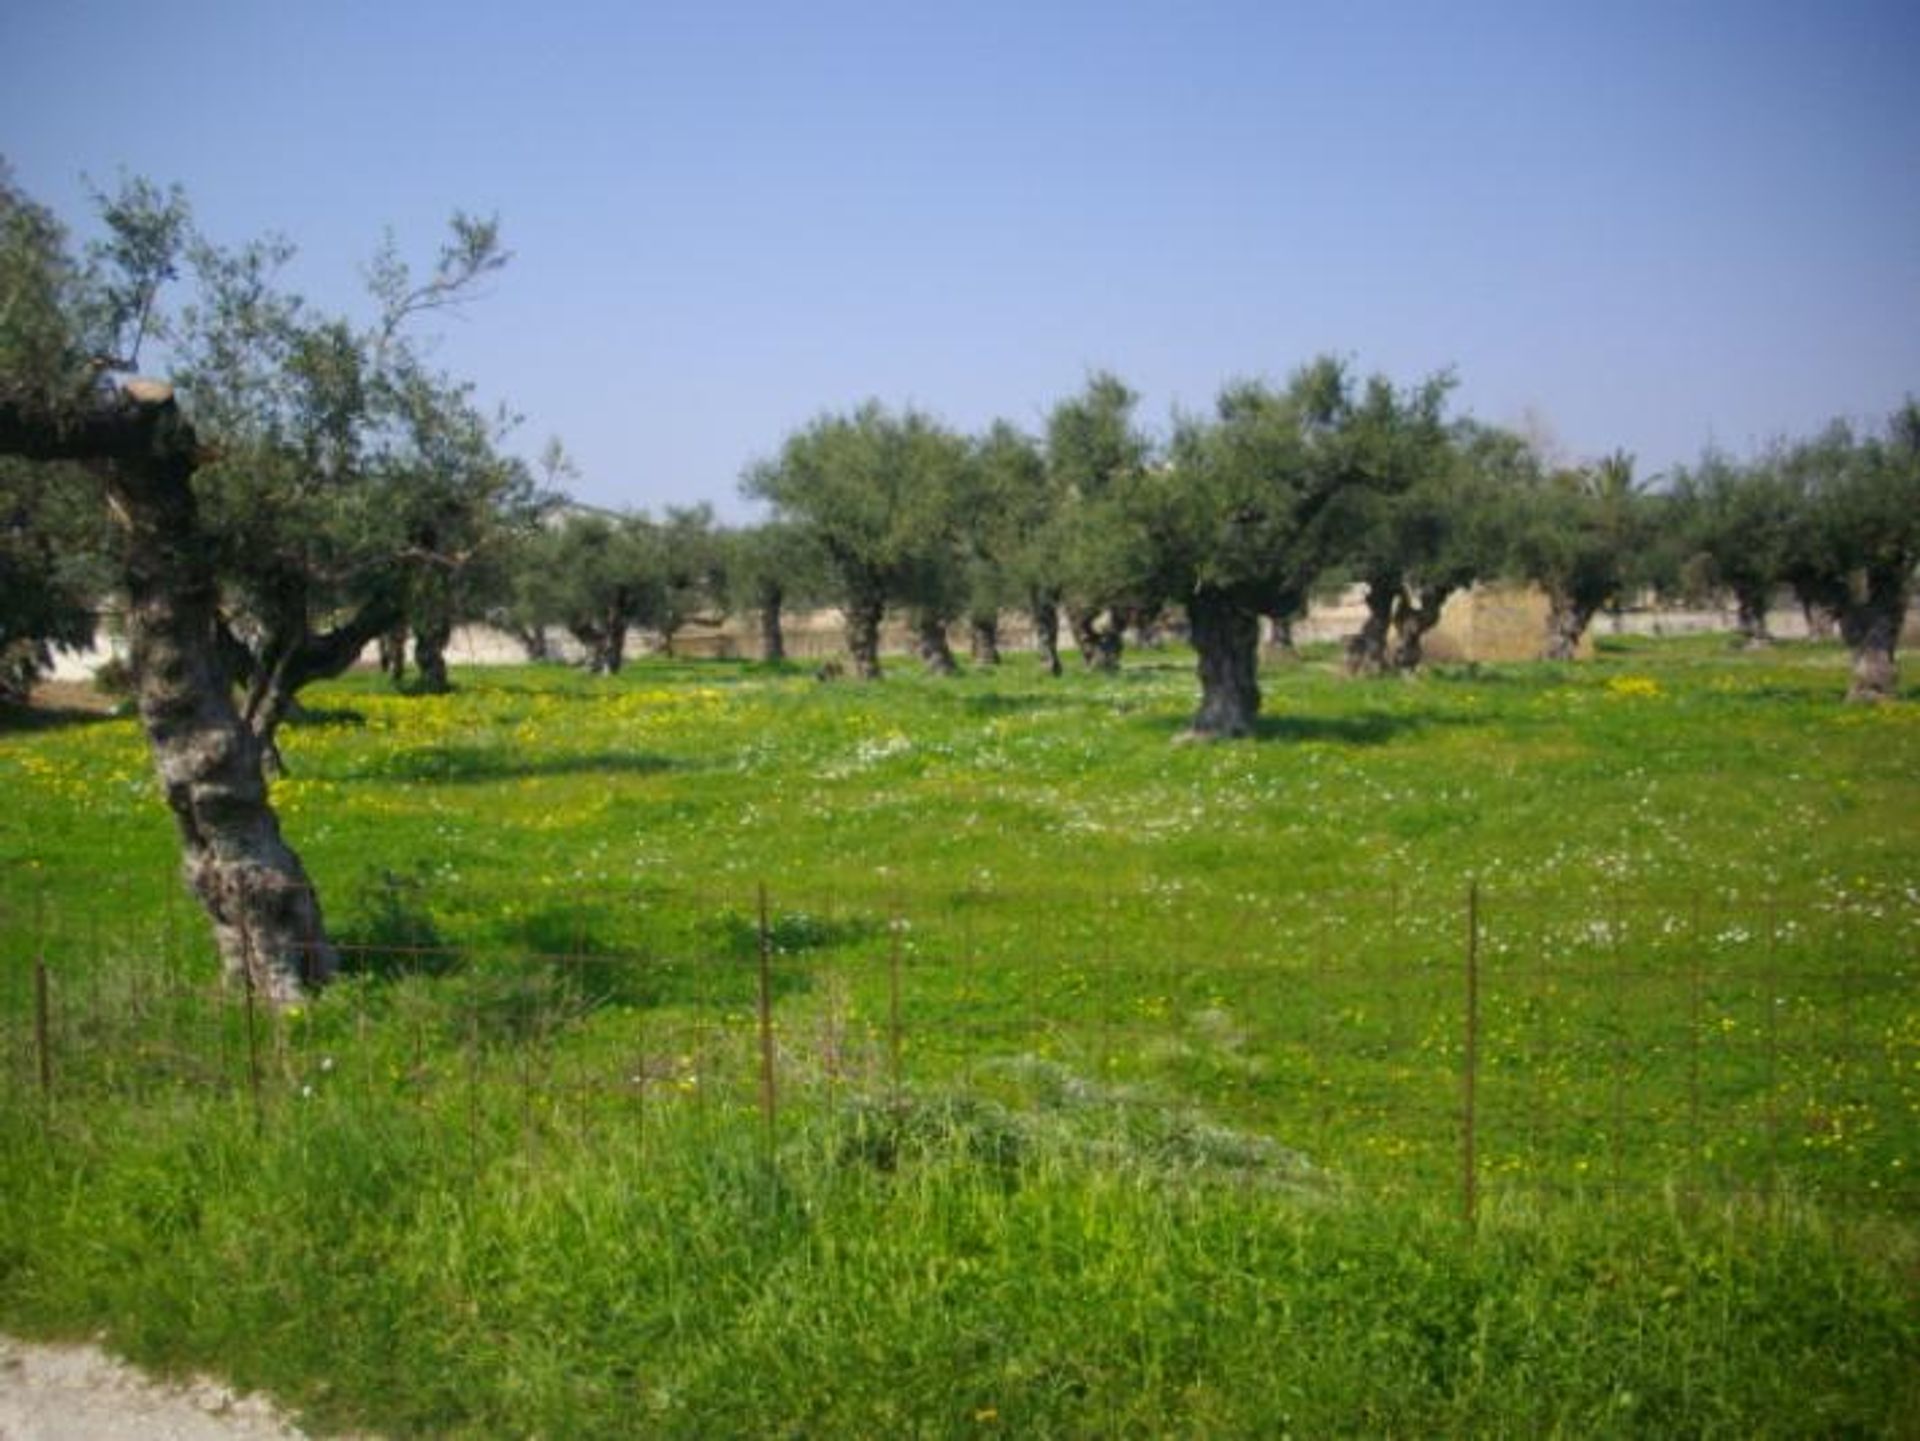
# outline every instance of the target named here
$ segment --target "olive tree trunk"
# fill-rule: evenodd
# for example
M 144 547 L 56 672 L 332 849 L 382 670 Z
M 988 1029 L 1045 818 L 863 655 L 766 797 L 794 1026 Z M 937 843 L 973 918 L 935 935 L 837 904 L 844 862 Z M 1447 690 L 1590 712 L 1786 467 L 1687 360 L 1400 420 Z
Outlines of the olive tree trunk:
M 1773 640 L 1768 623 L 1770 598 L 1765 591 L 1743 591 L 1736 594 L 1736 631 L 1743 649 L 1758 649 L 1770 646 Z
M 551 642 L 545 624 L 536 622 L 524 625 L 514 625 L 509 622 L 507 627 L 520 645 L 529 662 L 546 662 L 553 658 Z
M 1118 670 L 1124 644 L 1121 618 L 1110 611 L 1069 607 L 1068 619 L 1084 665 L 1095 671 L 1110 673 Z
M 123 573 L 129 657 L 141 716 L 167 804 L 180 834 L 185 880 L 210 918 L 224 969 L 269 999 L 288 1002 L 329 977 L 337 967 L 316 896 L 298 856 L 284 841 L 268 798 L 261 742 L 238 709 L 221 647 L 216 583 L 201 534 L 191 479 L 198 462 L 197 437 L 173 404 L 169 387 L 134 381 L 113 397 L 99 396 L 81 416 L 45 421 L 0 407 L 0 453 L 93 462 L 104 476 L 115 519 L 125 532 Z
M 1395 642 L 1390 664 L 1396 672 L 1411 675 L 1423 664 L 1425 638 L 1437 627 L 1454 587 L 1434 585 L 1421 588 L 1416 598 L 1402 595 L 1395 611 L 1394 622 Z
M 1576 658 L 1579 644 L 1597 608 L 1560 595 L 1551 595 L 1542 658 L 1551 661 L 1570 661 Z
M 855 675 L 862 680 L 879 680 L 882 676 L 879 649 L 880 628 L 884 613 L 884 602 L 877 598 L 863 598 L 848 602 L 845 612 L 847 644 Z
M 969 630 L 970 656 L 975 665 L 989 667 L 998 666 L 1001 662 L 998 618 L 994 616 L 976 616 L 971 619 Z
M 1043 665 L 1049 675 L 1059 677 L 1063 670 L 1059 649 L 1059 631 L 1060 615 L 1058 606 L 1052 599 L 1036 596 L 1031 605 L 1031 609 L 1036 643 Z
M 952 676 L 958 673 L 958 666 L 948 641 L 946 624 L 942 618 L 930 615 L 921 615 L 915 621 L 919 652 L 927 672 L 939 676 Z
M 1244 737 L 1254 734 L 1261 701 L 1258 679 L 1259 617 L 1221 592 L 1204 589 L 1192 595 L 1187 606 L 1201 689 L 1201 702 L 1189 732 L 1194 738 L 1217 739 Z
M 1840 611 L 1840 632 L 1852 655 L 1848 702 L 1871 703 L 1894 699 L 1898 689 L 1897 646 L 1909 599 L 1905 577 L 1889 571 L 1869 574 L 1858 594 L 1850 598 Z
M 406 647 L 407 631 L 403 625 L 383 632 L 377 639 L 378 668 L 397 687 L 403 682 L 406 669 Z
M 430 694 L 446 694 L 452 691 L 445 654 L 453 633 L 450 619 L 417 623 L 414 635 L 414 659 L 420 676 L 419 687 L 422 692 Z
M 1348 674 L 1354 676 L 1379 676 L 1388 672 L 1387 645 L 1395 606 L 1400 594 L 1398 582 L 1368 582 L 1365 595 L 1366 615 L 1360 630 L 1348 638 L 1346 644 L 1345 667 Z
M 783 623 L 783 595 L 775 590 L 763 596 L 758 611 L 761 642 L 761 660 L 769 662 L 783 662 L 786 658 Z

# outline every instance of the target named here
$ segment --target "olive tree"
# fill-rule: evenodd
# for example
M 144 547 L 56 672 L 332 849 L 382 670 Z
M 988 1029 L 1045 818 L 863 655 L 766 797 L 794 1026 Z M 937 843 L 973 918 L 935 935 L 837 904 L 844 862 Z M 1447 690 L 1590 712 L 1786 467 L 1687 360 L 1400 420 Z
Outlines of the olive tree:
M 1541 658 L 1551 660 L 1572 660 L 1595 614 L 1633 588 L 1639 577 L 1650 516 L 1634 477 L 1633 457 L 1618 451 L 1593 465 L 1533 470 L 1514 504 L 1509 568 L 1546 592 L 1549 609 Z
M 1125 532 L 1119 511 L 1123 494 L 1147 471 L 1153 447 L 1132 419 L 1139 395 L 1109 372 L 1096 372 L 1079 393 L 1056 404 L 1046 419 L 1045 453 L 1056 518 L 1049 537 L 1058 569 L 1065 613 L 1085 665 L 1107 671 L 1118 667 L 1127 623 L 1146 603 L 1130 584 L 1136 568 L 1127 555 L 1113 546 Z
M 1422 639 L 1452 591 L 1472 579 L 1476 562 L 1468 528 L 1476 518 L 1468 510 L 1467 470 L 1442 413 L 1452 378 L 1442 374 L 1403 394 L 1382 383 L 1373 384 L 1340 414 L 1349 464 L 1371 483 L 1345 487 L 1334 503 L 1341 565 L 1364 584 L 1366 617 L 1359 632 L 1347 641 L 1347 668 L 1352 674 L 1379 675 L 1398 668 L 1397 658 L 1417 665 Z M 1397 623 L 1401 636 L 1400 657 L 1389 655 L 1389 638 Z
M 1329 506 L 1355 486 L 1396 484 L 1395 473 L 1372 470 L 1371 441 L 1358 417 L 1384 413 L 1406 402 L 1377 377 L 1358 394 L 1343 364 L 1325 357 L 1299 370 L 1283 391 L 1255 381 L 1233 384 L 1223 390 L 1209 419 L 1184 418 L 1176 426 L 1169 465 L 1145 471 L 1125 489 L 1128 523 L 1116 548 L 1139 564 L 1147 593 L 1185 607 L 1202 694 L 1190 733 L 1199 739 L 1241 737 L 1254 733 L 1261 702 L 1258 677 L 1259 619 L 1294 607 L 1333 554 Z
M 1720 451 L 1707 451 L 1695 466 L 1677 469 L 1671 486 L 1678 543 L 1690 561 L 1697 561 L 1705 584 L 1731 595 L 1735 604 L 1737 631 L 1745 647 L 1761 647 L 1771 642 L 1768 616 L 1775 594 L 1787 580 L 1797 505 L 1793 487 L 1770 458 L 1742 465 Z
M 1898 693 L 1897 647 L 1912 595 L 1916 565 L 1920 565 L 1920 402 L 1909 400 L 1891 415 L 1880 432 L 1861 435 L 1846 422 L 1836 422 L 1820 435 L 1786 448 L 1779 459 L 1784 476 L 1796 491 L 1797 513 L 1789 546 L 1788 574 L 1796 588 L 1836 615 L 1852 659 L 1848 700 L 1875 703 Z
M 784 617 L 789 606 L 816 602 L 825 591 L 824 562 L 809 533 L 793 523 L 769 521 L 724 534 L 725 572 L 731 608 L 753 616 L 759 632 L 761 660 L 777 663 L 786 660 Z
M 227 970 L 281 1000 L 327 978 L 336 965 L 316 895 L 269 802 L 266 770 L 274 728 L 299 684 L 345 666 L 399 604 L 385 583 L 410 556 L 394 552 L 395 530 L 357 499 L 334 510 L 320 506 L 314 491 L 381 494 L 394 509 L 431 465 L 432 450 L 408 409 L 430 394 L 437 419 L 460 412 L 462 392 L 429 377 L 401 335 L 409 316 L 453 303 L 500 257 L 493 227 L 457 221 L 454 239 L 429 281 L 394 291 L 370 330 L 312 316 L 269 283 L 278 245 L 228 255 L 196 241 L 177 193 L 130 185 L 102 210 L 108 238 L 85 269 L 74 261 L 61 226 L 7 183 L 0 185 L 0 456 L 83 465 L 102 487 L 117 535 L 115 583 L 124 596 L 131 673 L 145 730 L 181 841 L 186 879 L 208 914 Z M 196 420 L 190 422 L 169 382 L 131 378 L 144 339 L 168 332 L 158 297 L 189 250 L 201 280 L 198 298 L 168 335 Z M 317 513 L 375 537 L 382 564 L 336 568 L 338 531 L 312 537 L 303 524 Z M 227 574 L 225 568 L 272 548 L 286 564 Z M 339 623 L 313 598 L 317 588 L 330 587 L 329 605 L 353 607 Z M 367 593 L 347 589 L 372 575 Z
M 824 557 L 832 594 L 846 617 L 848 651 L 858 677 L 880 679 L 879 636 L 888 604 L 903 603 L 914 609 L 924 648 L 936 626 L 940 637 L 928 663 L 940 666 L 946 621 L 956 614 L 961 592 L 951 578 L 956 557 L 954 502 L 967 461 L 965 440 L 911 407 L 897 414 L 870 400 L 849 414 L 824 416 L 788 438 L 776 458 L 751 467 L 741 482 L 745 495 L 772 503 L 777 517 L 802 528 Z

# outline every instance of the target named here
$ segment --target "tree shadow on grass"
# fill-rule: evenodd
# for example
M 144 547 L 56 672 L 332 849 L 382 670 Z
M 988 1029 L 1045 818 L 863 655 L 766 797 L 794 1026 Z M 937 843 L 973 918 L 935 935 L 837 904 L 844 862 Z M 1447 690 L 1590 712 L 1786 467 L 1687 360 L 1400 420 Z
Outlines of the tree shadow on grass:
M 349 778 L 362 781 L 414 781 L 458 784 L 588 774 L 606 775 L 647 775 L 685 768 L 686 762 L 644 752 L 602 751 L 537 755 L 503 746 L 437 745 L 398 750 L 381 757 Z
M 465 1027 L 492 1043 L 544 1036 L 608 1007 L 646 1010 L 686 1007 L 711 1018 L 752 1012 L 761 995 L 761 934 L 758 916 L 733 909 L 660 934 L 636 936 L 631 913 L 614 904 L 568 897 L 521 908 L 507 905 L 483 935 L 460 944 L 448 939 L 431 911 L 435 883 L 428 872 L 372 869 L 353 892 L 334 938 L 343 974 L 390 986 L 425 978 L 443 997 L 450 1029 Z M 883 921 L 868 917 L 829 917 L 787 910 L 768 916 L 766 990 L 770 1001 L 811 991 L 814 979 L 808 953 L 864 942 L 883 931 Z
M 1256 743 L 1303 744 L 1317 743 L 1356 746 L 1380 746 L 1417 735 L 1435 727 L 1481 724 L 1479 719 L 1435 714 L 1370 712 L 1352 716 L 1262 715 L 1257 718 L 1252 738 Z M 1173 739 L 1190 733 L 1191 718 L 1156 716 L 1149 723 Z
M 1050 710 L 1070 709 L 1085 704 L 1069 694 L 1015 693 L 992 692 L 984 694 L 967 694 L 954 697 L 959 709 L 969 715 L 985 717 Z
M 76 707 L 36 705 L 29 707 L 0 704 L 0 734 L 30 734 L 78 728 L 119 719 L 113 712 Z
M 285 717 L 283 725 L 292 730 L 313 729 L 356 729 L 366 727 L 366 717 L 361 711 L 342 707 L 320 707 L 299 705 Z

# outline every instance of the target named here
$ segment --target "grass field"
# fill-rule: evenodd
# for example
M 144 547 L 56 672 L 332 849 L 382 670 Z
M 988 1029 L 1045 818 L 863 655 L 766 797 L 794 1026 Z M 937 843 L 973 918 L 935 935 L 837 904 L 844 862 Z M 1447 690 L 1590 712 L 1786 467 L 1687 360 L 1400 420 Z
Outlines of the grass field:
M 1019 657 L 997 674 L 852 687 L 744 664 L 643 662 L 615 681 L 550 668 L 465 672 L 450 698 L 395 696 L 364 676 L 313 691 L 274 794 L 347 948 L 350 976 L 308 1007 L 276 1018 L 212 990 L 207 943 L 173 876 L 173 838 L 130 721 L 42 722 L 0 735 L 6 1054 L 0 1324 L 37 1332 L 96 1331 L 151 1363 L 208 1366 L 276 1391 L 318 1423 L 471 1434 L 1282 1434 L 1463 1432 L 1913 1434 L 1920 1401 L 1920 707 L 1844 708 L 1841 653 L 1812 645 L 1742 656 L 1702 639 L 1606 642 L 1592 664 L 1442 670 L 1414 684 L 1347 682 L 1324 657 L 1268 671 L 1265 731 L 1252 744 L 1173 746 L 1193 695 L 1183 653 L 1135 655 L 1121 676 L 1048 679 Z M 48 961 L 52 1086 L 42 1089 L 31 978 Z

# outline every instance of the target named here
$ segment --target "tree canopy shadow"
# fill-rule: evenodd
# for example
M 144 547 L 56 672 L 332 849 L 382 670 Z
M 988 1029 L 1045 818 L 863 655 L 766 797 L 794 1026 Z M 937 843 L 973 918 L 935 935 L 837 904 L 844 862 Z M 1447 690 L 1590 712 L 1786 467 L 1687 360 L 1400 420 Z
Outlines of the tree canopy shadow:
M 588 752 L 533 755 L 503 746 L 435 745 L 393 751 L 348 778 L 363 781 L 409 781 L 459 784 L 588 774 L 605 775 L 647 775 L 685 768 L 686 762 L 649 753 L 605 750 Z
M 1296 743 L 1327 742 L 1358 746 L 1384 745 L 1402 737 L 1415 735 L 1437 724 L 1452 723 L 1444 718 L 1417 713 L 1407 714 L 1370 712 L 1351 716 L 1261 715 L 1256 722 L 1255 739 L 1263 743 Z
M 969 715 L 982 717 L 1052 710 L 1069 709 L 1080 703 L 1070 694 L 1052 695 L 1032 692 L 1020 693 L 989 692 L 984 694 L 964 694 L 953 697 L 958 709 Z
M 29 706 L 0 704 L 0 734 L 30 734 L 72 729 L 108 722 L 120 718 L 113 711 L 74 706 L 40 704 Z
M 1348 716 L 1324 716 L 1293 714 L 1263 714 L 1256 719 L 1252 740 L 1260 744 L 1286 744 L 1327 743 L 1357 746 L 1381 746 L 1438 727 L 1485 724 L 1483 718 L 1415 712 L 1403 713 L 1371 712 Z M 1190 716 L 1176 717 L 1155 716 L 1151 723 L 1171 737 L 1190 732 Z

